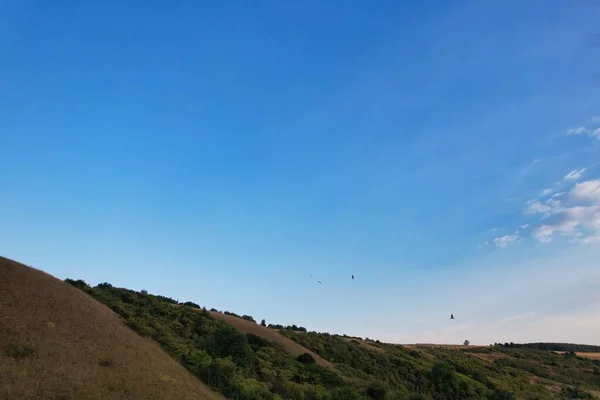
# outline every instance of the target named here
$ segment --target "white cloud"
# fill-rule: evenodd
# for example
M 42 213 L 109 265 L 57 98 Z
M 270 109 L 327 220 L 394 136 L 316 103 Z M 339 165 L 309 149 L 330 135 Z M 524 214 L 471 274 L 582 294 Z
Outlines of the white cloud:
M 526 208 L 524 212 L 528 215 L 532 215 L 540 213 L 548 213 L 551 211 L 551 207 L 538 201 L 530 201 L 529 203 L 528 201 Z
M 585 201 L 594 203 L 600 203 L 600 178 L 595 180 L 590 180 L 582 182 L 577 184 L 572 188 L 570 192 L 570 196 L 573 200 L 578 201 Z
M 545 221 L 533 231 L 533 236 L 542 243 L 550 243 L 556 234 L 572 237 L 572 242 L 587 244 L 600 241 L 600 179 L 584 181 L 577 184 L 567 192 L 563 198 L 552 198 L 543 204 L 536 202 L 528 204 L 525 211 L 530 213 L 543 212 Z
M 600 141 L 600 128 L 595 129 L 591 129 L 587 127 L 581 126 L 577 127 L 571 128 L 567 130 L 567 135 L 587 135 L 593 138 L 599 139 Z M 595 120 L 594 120 L 594 122 L 599 122 Z M 597 118 L 599 117 L 595 117 L 593 118 Z
M 529 226 L 529 224 L 525 224 L 521 225 L 520 229 L 527 229 Z
M 588 134 L 592 131 L 588 128 L 583 126 L 579 126 L 579 127 L 570 128 L 567 130 L 567 134 L 572 135 L 584 134 Z
M 515 235 L 505 235 L 501 237 L 496 238 L 493 240 L 496 245 L 496 246 L 504 248 L 508 245 L 515 242 L 521 237 L 517 234 L 513 234 Z
M 555 190 L 552 188 L 548 188 L 550 189 L 546 189 L 542 191 L 541 196 L 546 196 L 552 193 Z
M 569 172 L 564 178 L 566 180 L 575 180 L 580 179 L 583 174 L 587 169 L 588 168 L 583 168 L 579 169 L 575 169 Z

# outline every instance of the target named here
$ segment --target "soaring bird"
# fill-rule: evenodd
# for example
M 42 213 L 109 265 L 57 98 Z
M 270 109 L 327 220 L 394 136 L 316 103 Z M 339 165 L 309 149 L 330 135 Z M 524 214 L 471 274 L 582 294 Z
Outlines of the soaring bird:
M 352 280 L 354 280 L 355 279 L 353 273 L 352 276 Z
M 322 284 L 322 282 L 320 281 L 316 281 L 320 284 Z
M 452 313 L 450 319 L 455 319 Z

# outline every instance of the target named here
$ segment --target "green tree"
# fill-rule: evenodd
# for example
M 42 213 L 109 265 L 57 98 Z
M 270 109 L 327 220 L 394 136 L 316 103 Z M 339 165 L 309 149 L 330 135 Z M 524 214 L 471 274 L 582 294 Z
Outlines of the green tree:
M 311 354 L 307 353 L 300 354 L 297 358 L 298 361 L 304 364 L 315 364 L 315 360 L 313 356 Z
M 488 400 L 512 400 L 514 399 L 514 395 L 510 392 L 505 390 L 497 389 L 490 393 L 489 397 L 488 395 Z
M 367 395 L 372 399 L 377 400 L 385 400 L 389 390 L 387 386 L 384 383 L 377 381 L 369 384 L 366 391 Z
M 265 319 L 262 319 L 261 323 L 259 324 L 264 327 L 268 326 L 266 324 L 266 323 Z

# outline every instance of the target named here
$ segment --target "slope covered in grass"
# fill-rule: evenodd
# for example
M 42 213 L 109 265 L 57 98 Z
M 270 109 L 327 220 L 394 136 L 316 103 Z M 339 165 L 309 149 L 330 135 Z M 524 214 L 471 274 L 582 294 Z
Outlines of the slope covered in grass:
M 166 351 L 212 388 L 233 399 L 262 399 L 335 400 L 370 399 L 379 400 L 410 399 L 542 399 L 588 398 L 600 390 L 600 363 L 570 354 L 561 355 L 551 351 L 522 348 L 467 346 L 448 347 L 428 345 L 407 347 L 322 333 L 293 331 L 288 329 L 272 330 L 231 314 L 212 313 L 191 302 L 184 306 L 171 299 L 102 284 L 93 288 L 80 281 L 69 282 L 103 302 L 119 314 L 140 334 L 160 343 Z M 299 345 L 295 349 L 307 349 L 327 362 L 327 367 L 317 364 L 313 356 L 285 347 L 276 335 L 283 336 Z
M 157 343 L 141 337 L 125 325 L 117 315 L 104 305 L 77 289 L 43 272 L 0 257 L 0 399 L 136 399 L 217 399 L 222 397 L 211 391 L 162 350 Z
M 326 334 L 314 333 L 298 333 L 290 331 L 281 331 L 281 333 L 330 361 L 339 369 L 350 375 L 359 377 L 376 376 L 392 391 L 407 392 L 425 392 L 433 398 L 479 398 L 483 394 L 489 398 L 545 399 L 590 398 L 600 390 L 600 362 L 566 353 L 561 355 L 554 352 L 523 348 L 508 348 L 500 346 L 475 347 L 461 346 L 454 349 L 446 346 L 412 346 L 408 348 L 403 346 L 369 341 L 369 346 L 378 349 L 366 348 L 363 341 Z M 441 364 L 446 364 L 443 374 L 439 368 Z
M 314 358 L 317 364 L 327 367 L 331 367 L 332 364 L 304 347 L 283 335 L 277 330 L 262 326 L 252 321 L 223 313 L 212 311 L 210 313 L 213 317 L 222 321 L 244 333 L 256 335 L 272 343 L 277 343 L 287 352 L 293 356 L 300 356 L 301 354 L 308 353 Z

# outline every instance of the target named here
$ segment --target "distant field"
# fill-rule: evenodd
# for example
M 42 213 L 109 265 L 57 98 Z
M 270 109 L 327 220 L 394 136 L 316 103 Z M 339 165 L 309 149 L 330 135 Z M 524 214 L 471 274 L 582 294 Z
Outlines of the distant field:
M 576 352 L 576 354 L 577 356 L 586 358 L 594 360 L 600 360 L 600 352 Z M 559 354 L 563 354 L 566 352 L 562 351 L 554 351 Z
M 578 352 L 577 355 L 578 356 L 590 359 L 596 360 L 600 360 L 600 353 L 594 352 Z

